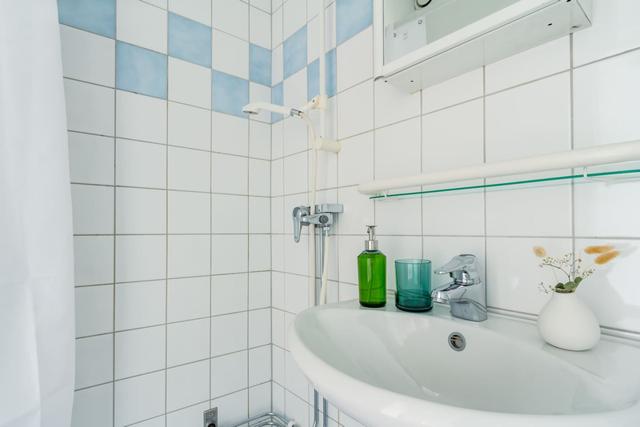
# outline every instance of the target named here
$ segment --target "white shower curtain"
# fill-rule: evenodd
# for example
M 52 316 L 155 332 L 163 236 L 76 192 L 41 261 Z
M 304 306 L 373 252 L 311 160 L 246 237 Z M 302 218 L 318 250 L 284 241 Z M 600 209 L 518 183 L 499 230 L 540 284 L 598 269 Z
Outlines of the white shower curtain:
M 66 427 L 70 426 L 74 375 L 74 321 L 72 227 L 65 112 L 56 0 L 0 0 L 0 427 Z

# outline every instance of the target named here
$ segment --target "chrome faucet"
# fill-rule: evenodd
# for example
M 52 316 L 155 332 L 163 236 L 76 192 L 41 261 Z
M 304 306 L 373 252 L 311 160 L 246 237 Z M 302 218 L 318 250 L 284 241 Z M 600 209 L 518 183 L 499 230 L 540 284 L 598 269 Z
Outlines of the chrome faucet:
M 293 232 L 295 242 L 299 242 L 300 239 L 302 226 L 307 226 L 312 224 L 321 227 L 325 230 L 328 230 L 335 221 L 335 214 L 343 212 L 343 206 L 340 204 L 321 204 L 315 206 L 315 213 L 311 214 L 311 210 L 309 206 L 299 206 L 294 208 L 292 213 L 293 221 Z
M 487 319 L 486 296 L 486 287 L 480 278 L 477 268 L 476 256 L 471 254 L 462 254 L 455 257 L 445 265 L 435 271 L 436 274 L 449 274 L 453 281 L 445 286 L 435 289 L 432 293 L 433 300 L 440 303 L 449 303 L 452 316 L 463 319 L 479 322 Z

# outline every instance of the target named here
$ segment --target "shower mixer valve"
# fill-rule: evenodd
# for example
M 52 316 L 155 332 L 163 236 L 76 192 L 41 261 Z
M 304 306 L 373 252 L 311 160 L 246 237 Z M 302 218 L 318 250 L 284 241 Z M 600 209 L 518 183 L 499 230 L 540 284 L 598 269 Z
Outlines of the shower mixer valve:
M 311 210 L 309 206 L 299 206 L 294 208 L 292 213 L 293 221 L 293 232 L 295 242 L 299 242 L 301 233 L 302 226 L 315 225 L 321 227 L 325 230 L 328 231 L 333 223 L 334 223 L 336 214 L 343 212 L 343 204 L 320 204 L 315 206 L 315 213 L 311 214 Z

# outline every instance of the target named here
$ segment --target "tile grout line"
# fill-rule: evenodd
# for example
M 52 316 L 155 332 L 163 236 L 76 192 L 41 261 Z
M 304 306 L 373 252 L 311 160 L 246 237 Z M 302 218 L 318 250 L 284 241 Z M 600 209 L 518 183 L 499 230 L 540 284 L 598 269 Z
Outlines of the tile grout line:
M 116 267 L 117 253 L 116 237 L 117 229 L 117 199 L 116 195 L 117 173 L 117 145 L 115 136 L 117 132 L 117 104 L 115 88 L 112 93 L 113 99 L 113 168 L 113 183 L 114 187 L 113 194 L 113 228 L 114 232 L 113 241 L 113 258 L 112 262 L 113 274 L 112 308 L 113 312 L 112 319 L 112 377 L 112 426 L 116 427 L 116 386 L 115 382 L 116 370 L 116 336 L 115 332 L 116 326 L 116 287 L 115 283 L 117 279 L 117 271 Z M 115 55 L 116 43 L 114 39 L 114 86 L 116 85 L 117 77 L 117 55 Z M 114 5 L 115 11 L 115 16 L 117 17 L 118 6 L 116 1 Z
M 164 348 L 165 354 L 165 362 L 164 379 L 165 383 L 164 396 L 164 425 L 167 427 L 167 419 L 166 415 L 168 406 L 168 349 L 169 345 L 168 340 L 168 316 L 169 294 L 168 286 L 169 268 L 169 150 L 168 146 L 169 140 L 169 75 L 169 36 L 170 29 L 169 24 L 169 13 L 168 10 L 166 15 L 167 33 L 167 55 L 165 59 L 167 72 L 167 79 L 165 83 L 165 88 L 167 96 L 167 100 L 165 100 L 165 134 L 167 146 L 165 149 L 165 238 L 165 307 L 164 332 L 165 344 Z

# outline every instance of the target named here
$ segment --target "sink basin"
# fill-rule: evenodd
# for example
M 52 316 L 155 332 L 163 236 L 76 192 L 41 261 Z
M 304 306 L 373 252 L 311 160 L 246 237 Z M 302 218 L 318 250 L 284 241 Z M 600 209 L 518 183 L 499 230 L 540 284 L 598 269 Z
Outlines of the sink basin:
M 539 337 L 535 323 L 491 314 L 486 322 L 477 323 L 451 318 L 447 308 L 439 305 L 430 312 L 420 314 L 400 312 L 393 307 L 382 309 L 363 309 L 355 301 L 312 308 L 298 314 L 289 330 L 289 348 L 296 362 L 315 387 L 334 404 L 367 426 L 492 427 L 548 426 L 577 427 L 640 427 L 640 348 L 636 342 L 605 336 L 595 349 L 585 352 L 568 352 L 545 344 Z

